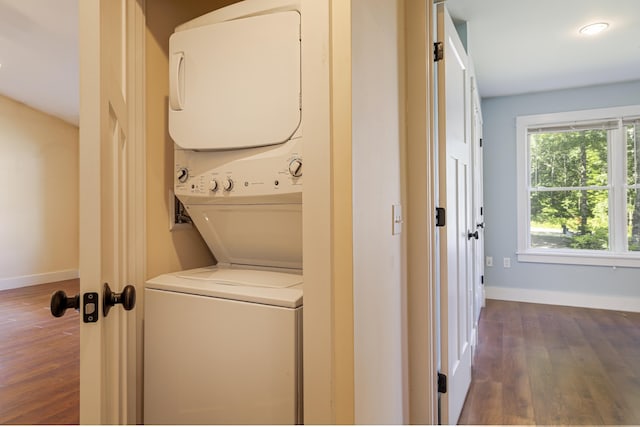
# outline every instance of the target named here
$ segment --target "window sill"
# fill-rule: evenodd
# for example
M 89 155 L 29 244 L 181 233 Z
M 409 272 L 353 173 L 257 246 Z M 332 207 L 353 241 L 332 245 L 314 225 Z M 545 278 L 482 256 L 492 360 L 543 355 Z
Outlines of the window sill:
M 543 263 L 577 265 L 602 266 L 611 267 L 640 267 L 640 253 L 627 254 L 605 253 L 590 251 L 582 251 L 579 253 L 572 251 L 529 250 L 527 251 L 519 251 L 516 256 L 519 262 Z

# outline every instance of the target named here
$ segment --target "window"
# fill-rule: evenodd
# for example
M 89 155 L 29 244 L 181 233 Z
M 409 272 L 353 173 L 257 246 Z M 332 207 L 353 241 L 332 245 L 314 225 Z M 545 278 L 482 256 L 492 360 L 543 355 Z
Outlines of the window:
M 640 266 L 640 106 L 625 107 L 517 117 L 518 184 L 518 257 L 519 261 L 622 266 Z

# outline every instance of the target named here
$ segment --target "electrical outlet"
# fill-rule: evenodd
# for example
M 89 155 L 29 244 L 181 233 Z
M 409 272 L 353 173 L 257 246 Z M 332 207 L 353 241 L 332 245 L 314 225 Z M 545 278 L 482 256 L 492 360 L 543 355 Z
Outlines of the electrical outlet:
M 504 269 L 505 268 L 511 268 L 511 258 L 507 257 L 506 256 L 503 260 Z
M 486 266 L 489 267 L 493 267 L 493 257 L 491 256 L 487 256 L 486 259 Z

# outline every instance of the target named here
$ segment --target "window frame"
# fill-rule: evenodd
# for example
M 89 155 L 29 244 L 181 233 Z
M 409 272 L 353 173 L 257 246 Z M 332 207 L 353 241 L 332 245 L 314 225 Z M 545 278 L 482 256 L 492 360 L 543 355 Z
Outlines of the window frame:
M 625 214 L 619 212 L 622 206 L 626 214 L 626 173 L 611 173 L 612 168 L 626 171 L 626 139 L 622 121 L 632 117 L 640 117 L 640 105 L 519 116 L 516 117 L 517 170 L 517 257 L 519 262 L 530 262 L 621 267 L 640 267 L 640 252 L 632 252 L 620 249 L 626 247 L 626 220 L 621 222 L 614 220 Z M 532 248 L 530 242 L 531 205 L 530 200 L 530 170 L 529 129 L 565 124 L 607 120 L 619 120 L 619 129 L 607 131 L 613 133 L 608 136 L 608 160 L 609 176 L 607 189 L 610 193 L 609 200 L 609 250 L 560 249 Z M 616 138 L 621 139 L 624 143 L 624 149 L 613 149 L 612 145 Z

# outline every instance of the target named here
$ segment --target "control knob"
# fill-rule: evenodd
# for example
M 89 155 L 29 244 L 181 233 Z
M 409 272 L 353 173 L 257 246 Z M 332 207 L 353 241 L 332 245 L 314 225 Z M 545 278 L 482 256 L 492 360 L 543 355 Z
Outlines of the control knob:
M 213 178 L 210 182 L 210 191 L 214 192 L 218 191 L 219 187 L 218 181 L 214 179 Z
M 294 177 L 301 177 L 302 175 L 302 159 L 297 158 L 292 160 L 291 161 L 289 165 L 289 170 L 290 174 Z
M 232 190 L 234 184 L 232 179 L 231 178 L 227 178 L 223 180 L 223 185 L 222 183 L 223 189 L 224 191 L 228 191 L 227 192 Z
M 179 168 L 177 172 L 177 178 L 180 183 L 184 183 L 188 180 L 189 176 L 189 173 L 187 168 L 183 167 L 181 168 Z

